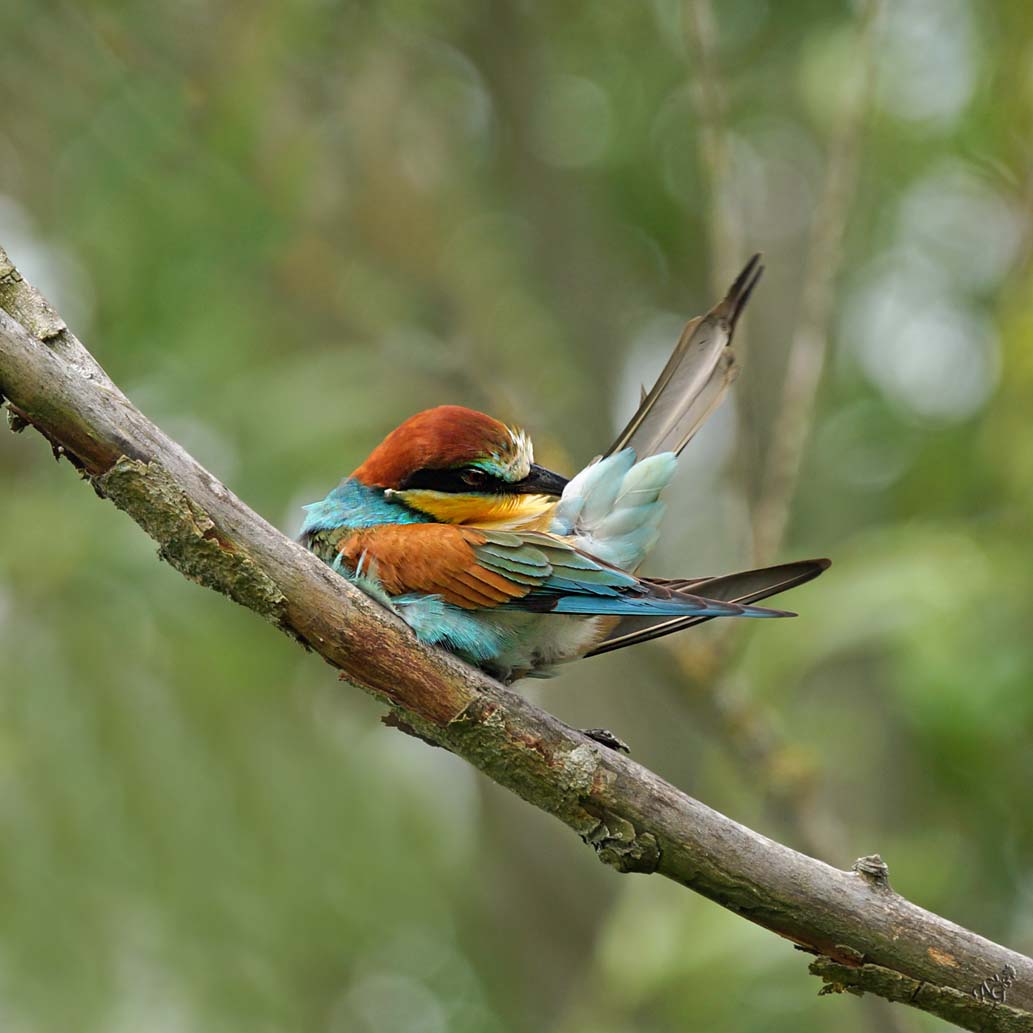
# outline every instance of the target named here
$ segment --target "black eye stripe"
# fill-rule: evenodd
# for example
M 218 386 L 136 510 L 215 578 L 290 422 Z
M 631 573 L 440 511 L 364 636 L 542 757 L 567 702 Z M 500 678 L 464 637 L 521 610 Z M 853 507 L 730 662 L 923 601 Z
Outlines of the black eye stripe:
M 479 470 L 468 468 L 460 469 L 421 469 L 410 475 L 401 485 L 399 490 L 422 489 L 450 493 L 468 493 L 472 490 L 487 494 L 502 494 L 511 488 L 508 482 Z M 475 472 L 483 478 L 475 486 L 464 480 L 464 475 Z

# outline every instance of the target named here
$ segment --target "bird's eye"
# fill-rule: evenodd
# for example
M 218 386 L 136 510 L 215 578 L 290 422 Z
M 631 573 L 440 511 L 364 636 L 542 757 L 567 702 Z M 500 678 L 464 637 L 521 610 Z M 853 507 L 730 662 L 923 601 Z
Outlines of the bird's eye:
M 462 481 L 468 486 L 474 488 L 479 488 L 484 486 L 487 481 L 487 474 L 479 469 L 471 468 L 462 471 L 461 476 Z

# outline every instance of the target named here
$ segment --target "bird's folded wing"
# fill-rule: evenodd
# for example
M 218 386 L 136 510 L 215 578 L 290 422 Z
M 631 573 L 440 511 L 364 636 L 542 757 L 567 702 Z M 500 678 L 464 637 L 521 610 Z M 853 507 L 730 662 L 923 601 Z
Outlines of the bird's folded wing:
M 440 596 L 447 602 L 465 609 L 492 608 L 525 596 L 548 577 L 550 569 L 544 558 L 529 553 L 512 559 L 509 570 L 488 558 L 487 564 L 481 562 L 475 549 L 488 543 L 488 533 L 457 525 L 429 523 L 410 525 L 382 525 L 358 531 L 342 540 L 338 546 L 343 565 L 353 573 L 365 573 L 376 578 L 389 595 L 396 596 L 411 593 Z
M 559 538 L 540 532 L 508 532 L 445 524 L 385 525 L 361 530 L 341 540 L 338 547 L 343 565 L 352 572 L 373 575 L 389 595 L 415 593 L 441 596 L 445 601 L 466 609 L 490 609 L 502 606 L 533 612 L 590 615 L 652 614 L 659 616 L 782 616 L 781 612 L 706 599 L 642 579 L 586 554 Z

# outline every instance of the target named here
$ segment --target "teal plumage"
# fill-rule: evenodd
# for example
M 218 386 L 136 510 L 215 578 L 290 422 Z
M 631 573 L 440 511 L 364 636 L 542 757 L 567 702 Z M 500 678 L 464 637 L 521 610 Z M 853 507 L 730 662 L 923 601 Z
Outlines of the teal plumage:
M 382 490 L 366 486 L 353 478 L 346 478 L 321 501 L 304 506 L 306 512 L 299 538 L 309 549 L 340 572 L 340 554 L 337 550 L 337 543 L 351 531 L 389 524 L 429 523 L 433 518 L 387 499 Z

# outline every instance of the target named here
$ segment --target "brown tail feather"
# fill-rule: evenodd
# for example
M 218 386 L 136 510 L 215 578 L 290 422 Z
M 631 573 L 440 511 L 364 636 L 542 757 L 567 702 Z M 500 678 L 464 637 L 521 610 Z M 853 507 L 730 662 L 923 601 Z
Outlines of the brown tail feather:
M 813 559 L 731 574 L 713 578 L 693 579 L 643 579 L 677 591 L 691 590 L 692 594 L 720 601 L 741 604 L 752 603 L 805 583 L 818 576 L 831 565 L 829 559 Z M 672 634 L 712 619 L 708 617 L 694 617 L 655 619 L 634 617 L 622 619 L 604 641 L 585 656 L 593 656 Z

